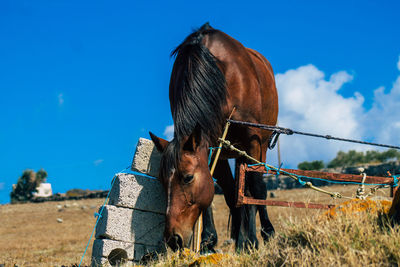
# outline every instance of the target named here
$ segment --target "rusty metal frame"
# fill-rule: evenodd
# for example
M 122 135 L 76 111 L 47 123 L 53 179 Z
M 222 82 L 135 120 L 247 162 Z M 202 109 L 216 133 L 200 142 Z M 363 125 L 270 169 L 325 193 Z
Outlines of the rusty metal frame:
M 251 197 L 245 196 L 244 190 L 245 188 L 245 174 L 249 171 L 254 172 L 267 173 L 266 169 L 263 165 L 249 166 L 245 163 L 240 165 L 236 172 L 236 189 L 236 206 L 239 207 L 246 204 L 276 206 L 287 207 L 305 208 L 322 209 L 328 209 L 334 206 L 330 204 L 295 202 L 281 201 L 257 199 Z M 328 180 L 342 182 L 356 182 L 361 183 L 362 179 L 361 175 L 342 174 L 317 171 L 307 171 L 292 169 L 280 169 L 283 171 L 302 176 L 317 178 L 322 178 Z M 392 198 L 399 186 L 393 187 L 393 178 L 389 177 L 367 176 L 365 180 L 365 184 L 384 184 L 391 185 L 391 196 Z M 273 174 L 277 174 L 277 170 L 269 170 L 268 173 Z

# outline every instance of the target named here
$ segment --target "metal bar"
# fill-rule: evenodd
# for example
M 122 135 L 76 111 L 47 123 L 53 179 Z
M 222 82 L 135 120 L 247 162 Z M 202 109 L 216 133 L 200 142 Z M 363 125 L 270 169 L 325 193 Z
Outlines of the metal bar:
M 236 182 L 237 196 L 236 207 L 239 207 L 245 204 L 256 205 L 278 206 L 285 207 L 305 208 L 320 209 L 328 209 L 336 206 L 331 204 L 314 203 L 296 202 L 282 201 L 258 199 L 250 197 L 244 195 L 245 181 L 245 175 L 247 171 L 266 173 L 267 171 L 263 165 L 249 166 L 245 163 L 240 165 L 238 172 L 238 178 Z M 281 171 L 289 172 L 298 175 L 319 178 L 336 181 L 343 181 L 362 182 L 362 175 L 339 174 L 316 171 L 308 171 L 288 169 L 281 169 Z M 393 185 L 393 178 L 387 177 L 367 176 L 364 183 L 376 183 Z M 395 195 L 399 187 L 399 186 L 392 188 L 392 196 Z M 276 174 L 277 170 L 269 170 L 269 173 Z
M 237 171 L 236 188 L 237 188 L 236 192 L 237 196 L 236 201 L 236 207 L 239 207 L 245 204 L 260 205 L 277 206 L 288 207 L 305 208 L 324 209 L 328 209 L 334 206 L 329 204 L 309 203 L 299 202 L 277 201 L 271 200 L 255 199 L 244 195 L 245 181 L 245 174 L 247 170 L 253 169 L 260 166 L 254 166 L 248 167 L 247 163 L 242 163 Z
M 241 204 L 262 205 L 272 206 L 291 207 L 300 208 L 321 209 L 329 209 L 335 206 L 336 205 L 328 204 L 314 203 L 296 202 L 282 201 L 268 200 L 256 199 L 248 197 L 244 197 Z
M 243 205 L 243 199 L 245 198 L 244 194 L 245 180 L 245 174 L 247 166 L 248 165 L 244 163 L 239 166 L 239 170 L 237 170 L 237 174 L 240 174 L 235 176 L 239 178 L 236 179 L 236 189 L 237 187 L 236 194 L 237 194 L 236 201 L 236 207 L 239 207 Z
M 320 178 L 328 180 L 344 182 L 351 182 L 362 183 L 362 176 L 360 175 L 333 173 L 318 171 L 311 171 L 292 169 L 281 169 L 281 171 L 301 176 L 305 176 L 315 178 Z M 367 176 L 365 180 L 365 184 L 382 184 L 393 185 L 393 178 L 389 177 Z M 256 166 L 247 166 L 246 171 L 260 172 L 265 173 L 267 172 L 263 165 L 258 165 Z M 272 169 L 268 172 L 272 174 L 277 174 L 277 171 Z M 284 173 L 280 174 L 285 175 Z

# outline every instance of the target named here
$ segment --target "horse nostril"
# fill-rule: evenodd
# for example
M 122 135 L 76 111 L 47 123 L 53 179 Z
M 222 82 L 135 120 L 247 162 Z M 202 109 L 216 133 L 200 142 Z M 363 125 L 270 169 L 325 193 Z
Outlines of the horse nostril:
M 183 240 L 181 236 L 176 234 L 173 234 L 167 241 L 167 243 L 173 251 L 175 251 L 179 249 L 183 248 Z
M 178 246 L 178 248 L 183 248 L 183 240 L 181 236 L 180 235 L 176 235 L 175 233 L 174 237 Z

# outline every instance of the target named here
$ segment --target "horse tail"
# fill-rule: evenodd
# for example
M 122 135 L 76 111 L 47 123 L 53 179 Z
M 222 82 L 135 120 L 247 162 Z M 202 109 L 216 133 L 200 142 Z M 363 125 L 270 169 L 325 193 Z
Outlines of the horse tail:
M 183 137 L 191 134 L 197 125 L 201 126 L 202 133 L 211 141 L 216 141 L 220 133 L 224 122 L 223 107 L 226 103 L 227 94 L 225 76 L 218 66 L 218 60 L 202 42 L 203 38 L 208 34 L 219 32 L 206 23 L 198 30 L 190 35 L 172 52 L 171 56 L 176 56 L 176 58 L 171 76 L 170 87 L 170 96 L 171 110 L 174 121 L 175 137 L 179 140 Z

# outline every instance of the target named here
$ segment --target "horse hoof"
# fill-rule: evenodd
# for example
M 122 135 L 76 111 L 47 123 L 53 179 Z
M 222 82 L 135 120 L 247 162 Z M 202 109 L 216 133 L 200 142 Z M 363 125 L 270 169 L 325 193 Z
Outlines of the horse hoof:
M 200 251 L 200 255 L 206 255 L 213 254 L 217 253 L 215 249 L 213 248 L 207 248 L 205 249 L 201 249 Z
M 212 245 L 208 243 L 207 244 L 206 242 L 201 244 L 200 253 L 201 255 L 208 254 L 212 254 L 216 253 L 216 250 L 214 249 L 214 245 Z
M 261 231 L 261 235 L 263 239 L 264 243 L 265 243 L 269 242 L 271 238 L 275 235 L 275 231 L 272 227 L 272 229 L 264 230 Z
M 247 240 L 243 242 L 237 243 L 236 246 L 236 251 L 238 252 L 249 251 L 253 249 L 258 249 L 259 245 L 258 240 L 256 239 L 252 241 L 251 240 Z

